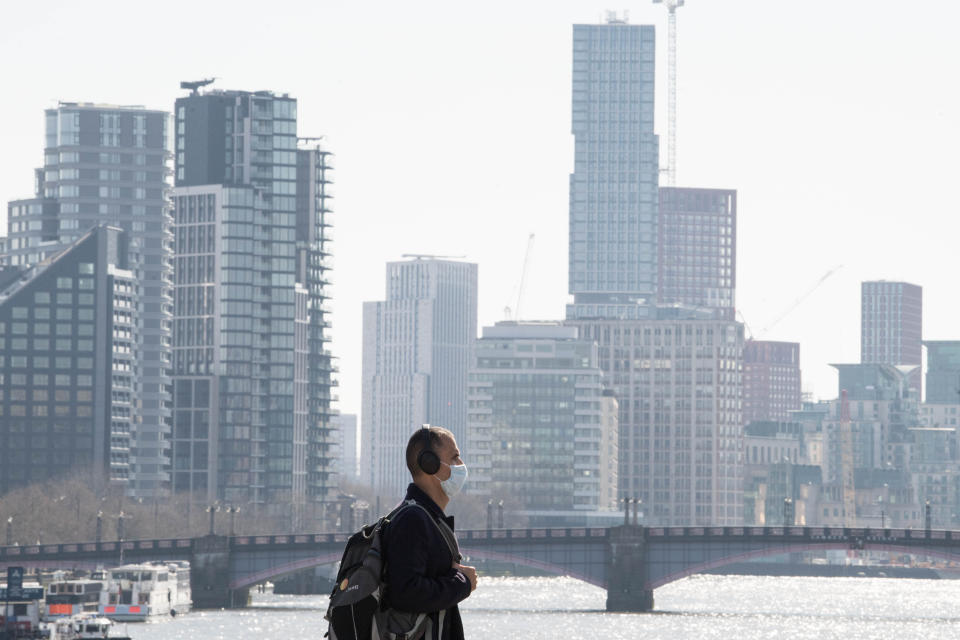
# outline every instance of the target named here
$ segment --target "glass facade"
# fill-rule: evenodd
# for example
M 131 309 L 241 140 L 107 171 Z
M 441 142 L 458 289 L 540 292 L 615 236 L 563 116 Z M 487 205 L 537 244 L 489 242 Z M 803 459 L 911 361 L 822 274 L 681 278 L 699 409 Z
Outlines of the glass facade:
M 661 304 L 679 304 L 709 311 L 716 319 L 735 320 L 736 252 L 736 191 L 731 190 L 665 187 L 660 189 L 658 260 L 659 277 L 658 298 Z
M 296 134 L 296 100 L 266 92 L 229 91 L 187 96 L 176 103 L 177 156 L 175 200 L 176 322 L 174 354 L 175 398 L 174 489 L 203 493 L 209 498 L 239 503 L 250 501 L 281 514 L 300 519 L 306 500 L 323 501 L 337 486 L 335 469 L 336 449 L 331 423 L 332 357 L 327 349 L 329 269 L 331 212 L 332 155 L 317 146 L 298 150 Z
M 597 310 L 580 305 L 654 301 L 657 283 L 658 147 L 658 139 L 654 132 L 654 28 L 615 22 L 601 25 L 573 25 L 572 131 L 575 137 L 574 173 L 570 176 L 569 265 L 569 289 L 576 303 L 569 308 L 568 317 L 598 316 Z
M 471 468 L 470 492 L 503 499 L 510 510 L 531 511 L 610 510 L 617 507 L 617 423 L 604 421 L 604 403 L 617 405 L 613 397 L 603 395 L 603 372 L 598 368 L 597 345 L 576 339 L 576 329 L 557 325 L 501 323 L 487 328 L 475 347 L 475 360 L 469 376 L 467 419 L 467 447 Z
M 960 404 L 960 341 L 923 341 L 923 345 L 927 348 L 926 403 L 937 404 Z

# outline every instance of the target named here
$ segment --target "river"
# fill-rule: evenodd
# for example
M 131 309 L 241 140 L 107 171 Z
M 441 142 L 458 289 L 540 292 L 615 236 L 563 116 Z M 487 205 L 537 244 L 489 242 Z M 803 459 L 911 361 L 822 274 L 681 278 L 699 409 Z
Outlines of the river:
M 960 580 L 925 580 L 878 578 L 828 578 L 725 576 L 694 576 L 662 587 L 655 592 L 656 610 L 650 614 L 612 614 L 604 611 L 605 591 L 570 578 L 481 578 L 480 587 L 461 607 L 468 640 L 504 638 L 532 640 L 579 639 L 675 639 L 682 638 L 738 640 L 860 639 L 933 640 L 960 637 Z M 321 639 L 327 628 L 323 619 L 326 596 L 290 596 L 254 593 L 252 606 L 243 610 L 194 612 L 177 618 L 126 626 L 133 640 L 268 640 Z

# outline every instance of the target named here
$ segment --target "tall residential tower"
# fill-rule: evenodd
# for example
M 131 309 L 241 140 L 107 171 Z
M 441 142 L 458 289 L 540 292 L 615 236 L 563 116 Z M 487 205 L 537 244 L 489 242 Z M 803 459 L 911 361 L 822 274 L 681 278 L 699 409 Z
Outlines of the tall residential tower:
M 174 489 L 196 493 L 200 500 L 250 501 L 267 512 L 290 517 L 294 527 L 304 522 L 310 507 L 331 497 L 337 485 L 337 456 L 331 406 L 334 368 L 326 348 L 329 311 L 325 304 L 330 266 L 331 154 L 315 144 L 297 146 L 297 100 L 270 92 L 215 91 L 195 92 L 176 101 L 176 179 L 174 221 L 176 259 L 174 368 L 175 394 Z
M 657 239 L 659 147 L 654 130 L 654 83 L 655 39 L 653 26 L 630 25 L 614 19 L 603 25 L 573 25 L 572 133 L 575 139 L 574 171 L 570 178 L 569 255 L 569 290 L 575 300 L 568 308 L 567 317 L 633 317 L 645 309 L 637 304 L 656 301 L 657 276 Z
M 361 480 L 384 494 L 400 493 L 410 480 L 404 461 L 405 446 L 414 429 L 425 423 L 447 427 L 461 442 L 465 442 L 467 378 L 477 326 L 477 264 L 422 257 L 408 261 L 387 263 L 386 300 L 363 303 L 363 377 L 361 427 L 364 462 Z
M 567 323 L 578 327 L 580 339 L 597 342 L 599 363 L 619 403 L 619 497 L 643 499 L 648 522 L 669 525 L 741 524 L 743 516 L 742 481 L 743 454 L 742 395 L 743 327 L 732 320 L 735 259 L 733 248 L 735 209 L 733 191 L 659 190 L 658 138 L 654 133 L 654 28 L 612 19 L 602 25 L 574 25 L 572 130 L 575 138 L 575 168 L 570 180 L 569 289 L 575 300 L 567 306 Z M 666 218 L 660 208 L 662 203 L 669 207 Z
M 8 263 L 23 266 L 36 264 L 66 248 L 96 225 L 110 224 L 127 232 L 129 267 L 136 281 L 135 304 L 140 311 L 134 337 L 134 356 L 130 365 L 134 373 L 136 402 L 131 405 L 130 492 L 139 497 L 162 496 L 169 487 L 170 387 L 171 294 L 172 258 L 170 227 L 167 130 L 169 113 L 134 107 L 64 102 L 45 112 L 46 134 L 43 170 L 36 170 L 36 195 L 32 199 L 10 202 L 8 212 Z
M 869 281 L 861 283 L 861 363 L 878 363 L 894 365 L 914 365 L 918 368 L 909 375 L 909 386 L 916 390 L 916 399 L 921 398 L 922 378 L 920 367 L 922 360 L 922 287 L 904 282 Z

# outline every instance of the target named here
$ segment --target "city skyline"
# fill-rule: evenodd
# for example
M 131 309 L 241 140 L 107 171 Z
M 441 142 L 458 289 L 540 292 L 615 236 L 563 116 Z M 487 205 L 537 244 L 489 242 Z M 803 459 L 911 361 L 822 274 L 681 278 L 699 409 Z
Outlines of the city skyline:
M 835 395 L 835 376 L 826 363 L 857 361 L 857 290 L 861 281 L 879 279 L 912 281 L 927 289 L 924 337 L 954 339 L 959 312 L 947 270 L 917 256 L 944 252 L 957 223 L 943 217 L 954 160 L 941 162 L 960 136 L 956 93 L 937 82 L 949 69 L 947 26 L 958 10 L 944 2 L 927 6 L 927 17 L 873 5 L 864 21 L 865 2 L 840 7 L 815 1 L 793 10 L 691 2 L 680 12 L 680 184 L 738 189 L 738 306 L 756 339 L 800 342 L 805 385 L 823 398 Z M 296 94 L 304 104 L 320 105 L 302 114 L 301 133 L 330 134 L 338 156 L 338 270 L 333 350 L 341 362 L 341 410 L 354 413 L 360 405 L 360 301 L 381 298 L 380 268 L 405 251 L 464 254 L 481 266 L 480 325 L 498 321 L 518 286 L 527 232 L 537 232 L 524 305 L 526 318 L 559 319 L 567 302 L 565 214 L 572 145 L 568 124 L 570 24 L 600 21 L 602 3 L 548 5 L 531 3 L 531 7 L 490 6 L 481 16 L 446 7 L 433 13 L 402 13 L 385 5 L 355 10 L 336 5 L 311 12 L 331 44 L 316 44 L 324 61 L 351 58 L 353 30 L 337 37 L 334 27 L 355 23 L 399 53 L 386 69 L 404 71 L 391 81 L 372 68 L 383 56 L 358 56 L 360 62 L 324 62 L 323 100 L 289 73 L 267 68 L 239 76 L 240 63 L 195 63 L 205 50 L 189 47 L 161 68 L 161 55 L 146 62 L 152 72 L 118 84 L 127 67 L 118 63 L 105 66 L 101 83 L 73 67 L 110 44 L 96 45 L 60 68 L 43 56 L 28 71 L 44 78 L 42 86 L 24 82 L 17 68 L 3 71 L 9 86 L 24 85 L 17 104 L 5 105 L 11 146 L 1 168 L 0 197 L 7 202 L 31 194 L 32 166 L 39 166 L 43 123 L 39 113 L 59 99 L 146 103 L 148 107 L 169 110 L 181 79 L 223 74 L 215 88 L 262 87 Z M 63 27 L 74 25 L 68 4 L 9 10 L 24 27 L 3 46 L 8 59 L 17 46 L 27 48 L 36 23 L 71 42 Z M 657 134 L 665 135 L 662 38 L 658 37 Z M 398 171 L 382 149 L 415 147 L 414 172 Z M 644 3 L 632 6 L 630 23 L 665 25 L 659 9 Z M 775 319 L 837 264 L 846 265 L 774 327 Z M 430 86 L 439 73 L 452 84 L 441 100 Z M 450 214 L 484 220 L 484 225 L 450 224 Z M 882 45 L 895 26 L 905 44 L 897 48 Z M 818 41 L 818 51 L 785 52 L 802 41 Z M 389 91 L 406 98 L 390 102 L 397 115 L 382 113 Z M 361 242 L 373 224 L 384 232 L 367 244 Z M 858 52 L 850 55 L 848 30 L 857 32 Z M 434 50 L 449 46 L 450 60 L 436 60 Z M 901 251 L 903 239 L 915 239 L 917 251 Z M 473 131 L 449 128 L 466 121 L 477 123 Z M 533 35 L 543 47 L 519 49 Z M 880 135 L 890 152 L 873 153 Z M 489 188 L 489 167 L 497 167 L 493 189 Z M 446 73 L 461 64 L 464 79 Z M 491 39 L 503 44 L 494 52 L 484 45 Z M 903 87 L 891 96 L 890 79 Z

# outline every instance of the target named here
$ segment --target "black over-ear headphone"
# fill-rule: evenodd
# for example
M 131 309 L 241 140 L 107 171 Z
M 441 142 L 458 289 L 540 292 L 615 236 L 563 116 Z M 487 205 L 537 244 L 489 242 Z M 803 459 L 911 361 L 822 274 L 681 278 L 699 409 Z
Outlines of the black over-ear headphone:
M 417 462 L 419 468 L 425 473 L 429 475 L 434 475 L 439 471 L 441 464 L 440 458 L 432 449 L 430 425 L 424 424 L 420 430 L 423 442 L 423 447 L 418 455 Z

